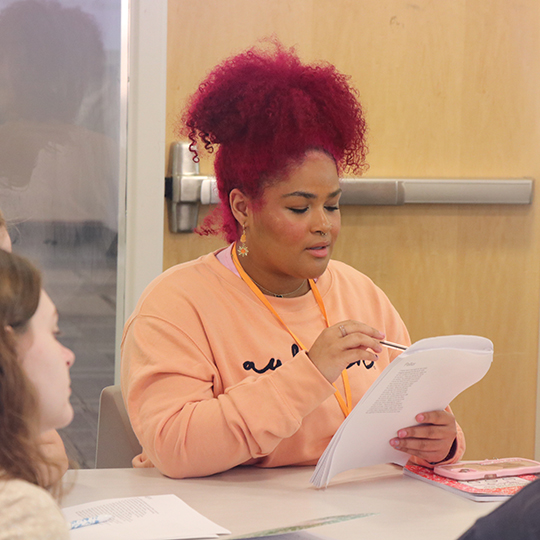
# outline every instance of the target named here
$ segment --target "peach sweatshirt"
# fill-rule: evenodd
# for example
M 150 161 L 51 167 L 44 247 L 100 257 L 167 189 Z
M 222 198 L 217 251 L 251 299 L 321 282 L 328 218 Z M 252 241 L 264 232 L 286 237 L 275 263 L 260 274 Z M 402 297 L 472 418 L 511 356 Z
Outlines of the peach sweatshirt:
M 241 464 L 268 467 L 315 464 L 344 418 L 331 385 L 298 347 L 291 336 L 238 276 L 218 261 L 214 252 L 196 260 L 173 267 L 154 280 L 146 289 L 126 325 L 122 345 L 122 390 L 133 428 L 144 450 L 133 462 L 135 467 L 156 467 L 165 475 L 176 478 L 202 476 L 224 471 Z M 359 320 L 380 330 L 391 342 L 410 344 L 406 327 L 386 296 L 369 278 L 343 263 L 331 260 L 328 268 L 317 282 L 331 325 L 349 319 Z M 285 322 L 306 346 L 310 347 L 326 325 L 313 293 L 295 298 L 267 298 Z M 385 348 L 374 366 L 361 364 L 348 370 L 354 406 L 385 367 L 399 353 Z M 464 437 L 458 426 L 457 450 L 452 461 L 459 459 L 464 453 Z M 341 378 L 335 382 L 343 396 L 344 392 Z

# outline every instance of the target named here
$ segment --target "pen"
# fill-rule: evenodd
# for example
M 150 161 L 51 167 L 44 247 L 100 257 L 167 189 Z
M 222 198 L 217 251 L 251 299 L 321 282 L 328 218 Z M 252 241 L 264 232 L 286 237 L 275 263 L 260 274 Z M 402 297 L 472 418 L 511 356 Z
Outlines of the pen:
M 70 530 L 76 529 L 87 526 L 106 522 L 112 519 L 113 515 L 103 514 L 97 516 L 89 517 L 73 521 L 70 524 Z
M 380 341 L 379 343 L 383 346 L 393 349 L 403 351 L 407 350 L 407 347 L 402 345 L 387 341 Z
M 380 341 L 379 343 L 383 346 L 393 349 L 401 351 L 406 351 L 407 347 L 402 345 L 387 341 Z M 346 369 L 348 369 L 354 366 L 355 365 L 360 365 L 361 361 L 357 361 L 349 364 Z

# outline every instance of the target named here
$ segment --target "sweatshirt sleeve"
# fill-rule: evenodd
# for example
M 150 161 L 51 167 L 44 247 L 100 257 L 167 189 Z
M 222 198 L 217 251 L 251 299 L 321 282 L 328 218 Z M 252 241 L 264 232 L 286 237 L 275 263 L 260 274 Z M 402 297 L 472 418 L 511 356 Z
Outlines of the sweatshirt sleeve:
M 302 419 L 336 391 L 302 351 L 279 369 L 257 377 L 250 377 L 222 391 L 219 372 L 213 362 L 183 330 L 170 322 L 154 316 L 139 315 L 130 320 L 125 330 L 122 348 L 122 389 L 134 430 L 144 450 L 143 455 L 165 475 L 176 478 L 210 475 L 265 456 L 272 452 L 280 441 L 291 436 L 301 427 Z M 302 380 L 303 391 L 299 394 L 296 382 Z

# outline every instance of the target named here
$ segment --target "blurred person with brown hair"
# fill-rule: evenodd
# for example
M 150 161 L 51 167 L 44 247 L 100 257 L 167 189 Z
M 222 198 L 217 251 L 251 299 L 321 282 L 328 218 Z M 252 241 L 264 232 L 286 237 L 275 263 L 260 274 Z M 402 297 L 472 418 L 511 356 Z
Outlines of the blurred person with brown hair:
M 56 466 L 45 453 L 39 436 L 69 424 L 73 417 L 73 410 L 69 401 L 70 391 L 69 370 L 74 361 L 74 354 L 58 341 L 58 314 L 49 296 L 41 289 L 41 275 L 26 258 L 0 250 L 0 539 L 23 538 L 27 540 L 48 539 L 60 540 L 69 538 L 67 525 L 57 504 L 45 489 L 49 480 L 47 472 Z
M 50 430 L 40 435 L 41 450 L 47 458 L 47 463 L 43 464 L 41 472 L 44 485 L 48 486 L 55 485 L 68 469 L 69 462 L 63 442 L 60 436 L 56 430 Z M 8 252 L 12 252 L 12 245 L 5 218 L 0 209 L 0 249 Z

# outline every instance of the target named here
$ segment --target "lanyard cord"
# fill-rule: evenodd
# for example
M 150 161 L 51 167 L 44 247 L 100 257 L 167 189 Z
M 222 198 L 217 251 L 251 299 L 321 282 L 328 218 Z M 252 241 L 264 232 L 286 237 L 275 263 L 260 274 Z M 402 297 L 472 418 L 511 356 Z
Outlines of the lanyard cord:
M 259 299 L 284 327 L 293 338 L 301 349 L 307 351 L 306 347 L 303 345 L 299 339 L 286 324 L 267 299 L 242 267 L 238 259 L 236 251 L 236 242 L 232 248 L 232 256 L 233 262 L 241 277 Z M 332 384 L 336 390 L 335 396 L 343 413 L 346 417 L 351 413 L 352 407 L 351 390 L 347 371 L 343 370 L 341 375 L 345 391 L 346 401 L 344 400 L 335 384 Z M 309 279 L 309 284 L 318 305 L 325 320 L 327 327 L 330 326 L 322 298 L 314 280 Z

